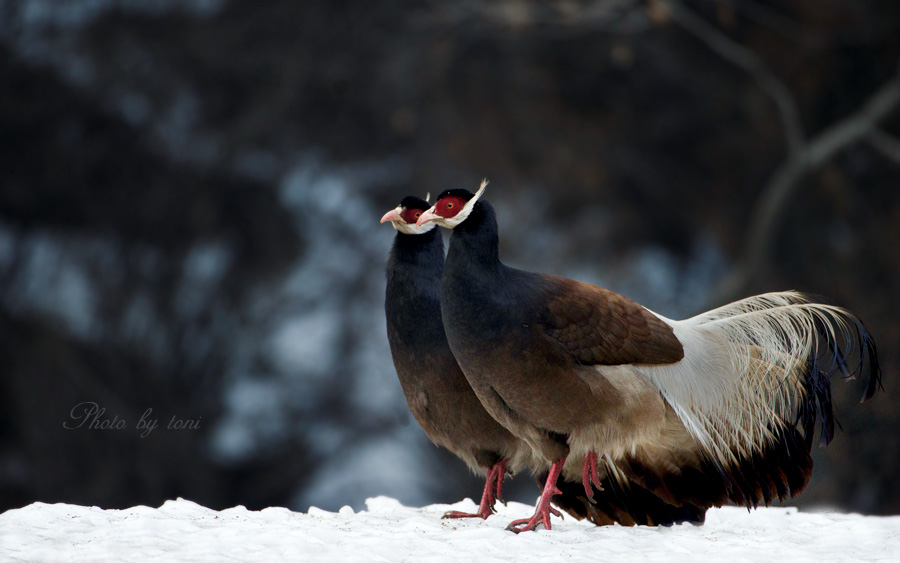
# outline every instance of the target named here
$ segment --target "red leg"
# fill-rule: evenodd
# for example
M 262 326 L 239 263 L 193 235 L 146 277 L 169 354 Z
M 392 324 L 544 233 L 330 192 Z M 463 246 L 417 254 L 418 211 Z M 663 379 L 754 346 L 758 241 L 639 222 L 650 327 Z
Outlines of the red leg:
M 502 496 L 502 488 L 503 484 L 506 474 L 506 464 L 508 460 L 502 459 L 498 463 L 499 467 L 498 472 L 496 476 L 496 487 L 495 500 L 499 501 L 505 505 L 506 504 Z
M 542 523 L 546 530 L 551 530 L 550 515 L 561 516 L 561 514 L 550 505 L 550 499 L 555 494 L 561 494 L 561 492 L 556 485 L 566 458 L 563 458 L 553 463 L 551 467 L 540 498 L 536 507 L 534 515 L 530 518 L 516 520 L 510 523 L 507 527 L 508 530 L 518 533 L 524 531 L 534 530 Z
M 596 464 L 597 458 L 596 454 L 592 452 L 594 457 L 594 461 L 592 467 L 592 482 L 596 489 L 602 491 L 604 490 L 602 486 Z
M 582 478 L 585 491 L 587 497 L 590 502 L 594 503 L 593 488 L 600 490 L 604 490 L 601 484 L 597 467 L 597 456 L 595 452 L 591 451 L 585 457 L 583 464 Z
M 469 513 L 458 511 L 449 511 L 444 514 L 442 518 L 454 519 L 459 518 L 474 518 L 476 517 L 484 519 L 494 513 L 494 507 L 496 500 L 501 497 L 502 489 L 502 484 L 505 477 L 507 459 L 501 459 L 491 467 L 486 478 L 484 489 L 478 511 L 475 513 Z

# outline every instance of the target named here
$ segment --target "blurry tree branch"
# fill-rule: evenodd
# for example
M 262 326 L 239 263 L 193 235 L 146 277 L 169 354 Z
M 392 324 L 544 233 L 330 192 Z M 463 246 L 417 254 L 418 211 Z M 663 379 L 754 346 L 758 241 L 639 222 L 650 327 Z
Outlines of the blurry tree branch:
M 601 30 L 617 34 L 628 34 L 642 31 L 650 27 L 652 23 L 643 6 L 643 0 L 591 0 L 579 2 L 544 2 L 540 0 L 503 0 L 495 2 L 431 2 L 442 24 L 457 25 L 480 21 L 507 28 L 523 28 L 527 27 L 550 32 L 555 35 L 583 35 Z
M 833 43 L 834 38 L 832 34 L 833 27 L 826 30 L 821 27 L 813 26 L 808 23 L 792 19 L 778 10 L 784 6 L 769 6 L 757 0 L 714 0 L 717 5 L 724 6 L 735 11 L 748 20 L 779 34 L 783 38 L 808 47 L 815 48 L 824 46 Z M 844 25 L 839 31 L 843 37 L 855 37 L 852 25 Z M 867 30 L 869 34 L 878 35 L 891 32 L 890 28 L 879 30 Z
M 801 185 L 801 180 L 806 173 L 822 165 L 839 151 L 864 138 L 871 143 L 880 143 L 879 150 L 886 145 L 885 140 L 878 131 L 878 125 L 900 102 L 900 76 L 896 76 L 883 86 L 858 110 L 803 144 L 799 152 L 787 158 L 776 171 L 765 187 L 750 217 L 749 232 L 736 272 L 723 288 L 723 294 L 733 294 L 746 290 L 752 276 L 758 275 L 767 267 L 774 237 L 789 202 Z
M 870 145 L 887 158 L 900 165 L 900 140 L 886 133 L 880 129 L 875 128 L 866 135 L 866 140 Z
M 787 156 L 764 188 L 750 216 L 748 235 L 734 274 L 722 284 L 717 299 L 727 299 L 746 291 L 753 277 L 760 277 L 770 261 L 772 242 L 788 204 L 799 188 L 806 173 L 822 165 L 837 152 L 862 139 L 893 160 L 900 162 L 900 143 L 879 130 L 878 125 L 900 102 L 900 73 L 877 91 L 855 112 L 811 139 L 804 138 L 796 102 L 788 87 L 771 72 L 759 56 L 733 40 L 684 6 L 678 0 L 668 0 L 665 5 L 672 20 L 701 41 L 721 57 L 751 74 L 759 86 L 776 104 L 784 127 L 787 144 Z
M 773 74 L 760 57 L 750 50 L 736 42 L 675 0 L 670 0 L 666 5 L 671 19 L 702 42 L 724 59 L 750 73 L 763 91 L 770 97 L 777 107 L 785 132 L 789 155 L 794 156 L 802 149 L 803 141 L 802 125 L 795 100 L 787 86 Z

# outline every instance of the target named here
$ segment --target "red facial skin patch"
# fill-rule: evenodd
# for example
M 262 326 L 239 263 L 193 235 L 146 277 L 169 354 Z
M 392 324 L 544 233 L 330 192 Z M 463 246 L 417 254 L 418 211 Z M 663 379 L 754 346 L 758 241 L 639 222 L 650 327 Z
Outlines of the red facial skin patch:
M 459 211 L 463 208 L 467 201 L 455 196 L 449 196 L 439 200 L 435 205 L 435 214 L 444 218 L 451 218 L 457 215 Z
M 401 214 L 401 218 L 408 224 L 415 225 L 418 219 L 422 214 L 424 210 L 416 209 L 404 209 Z

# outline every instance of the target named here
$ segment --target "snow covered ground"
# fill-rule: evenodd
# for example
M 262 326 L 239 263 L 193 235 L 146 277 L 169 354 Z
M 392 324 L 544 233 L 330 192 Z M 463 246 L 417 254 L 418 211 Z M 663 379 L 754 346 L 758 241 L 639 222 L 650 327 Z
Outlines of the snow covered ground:
M 312 508 L 305 514 L 274 507 L 255 512 L 238 507 L 217 512 L 183 499 L 165 502 L 159 509 L 140 506 L 124 510 L 105 510 L 95 507 L 38 503 L 0 514 L 0 561 L 59 561 L 76 562 L 137 561 L 141 562 L 270 561 L 314 562 L 319 561 L 517 561 L 672 561 L 696 563 L 704 561 L 780 561 L 789 562 L 856 561 L 900 562 L 900 517 L 874 517 L 826 512 L 804 514 L 792 508 L 768 508 L 751 512 L 733 507 L 709 511 L 704 527 L 687 525 L 670 528 L 596 527 L 569 519 L 553 521 L 553 530 L 516 535 L 503 529 L 510 520 L 531 515 L 532 507 L 511 502 L 488 520 L 447 521 L 439 518 L 448 509 L 473 511 L 476 505 L 468 499 L 457 504 L 409 508 L 388 497 L 367 499 L 367 510 L 355 513 L 348 506 L 335 513 Z

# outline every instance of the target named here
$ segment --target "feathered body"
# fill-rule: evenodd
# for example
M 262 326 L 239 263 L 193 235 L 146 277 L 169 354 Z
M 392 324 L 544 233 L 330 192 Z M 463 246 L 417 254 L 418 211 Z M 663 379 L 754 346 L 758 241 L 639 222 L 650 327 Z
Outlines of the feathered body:
M 844 354 L 858 359 L 856 374 L 867 374 L 866 399 L 878 386 L 879 372 L 873 342 L 857 318 L 839 307 L 811 303 L 805 295 L 792 292 L 769 294 L 746 299 L 683 321 L 667 319 L 618 294 L 590 284 L 510 268 L 499 262 L 496 217 L 490 204 L 465 191 L 459 203 L 466 201 L 466 217 L 441 223 L 454 229 L 442 279 L 441 301 L 445 331 L 454 356 L 487 411 L 549 463 L 565 459 L 561 475 L 573 481 L 584 474 L 588 455 L 595 454 L 606 497 L 627 499 L 629 490 L 661 500 L 666 515 L 678 506 L 686 511 L 686 520 L 701 520 L 704 509 L 731 501 L 748 507 L 797 494 L 807 483 L 812 465 L 809 453 L 817 419 L 822 421 L 823 441 L 830 440 L 833 426 L 829 377 L 835 370 L 850 375 Z M 629 508 L 605 510 L 602 495 L 594 509 L 604 513 L 594 519 L 625 523 L 642 523 Z M 437 207 L 465 190 L 442 193 L 429 219 Z M 655 521 L 652 512 L 643 520 Z
M 472 390 L 448 346 L 441 319 L 440 298 L 440 284 L 444 261 L 443 242 L 438 228 L 422 234 L 397 233 L 386 268 L 387 280 L 385 307 L 389 344 L 400 383 L 412 413 L 431 441 L 446 448 L 459 457 L 475 472 L 484 477 L 493 465 L 502 459 L 509 459 L 508 469 L 516 473 L 525 467 L 532 452 L 486 412 Z
M 390 212 L 382 219 L 396 221 L 398 229 L 386 267 L 387 282 L 385 304 L 388 338 L 397 374 L 412 414 L 432 442 L 449 450 L 466 463 L 473 472 L 486 477 L 485 490 L 477 513 L 450 512 L 447 517 L 488 517 L 498 498 L 506 472 L 517 473 L 530 464 L 537 471 L 546 465 L 528 444 L 516 437 L 487 413 L 460 369 L 447 343 L 441 316 L 440 287 L 444 262 L 443 242 L 438 228 L 414 229 L 400 217 L 402 209 L 413 221 L 412 209 L 429 207 L 426 202 L 413 197 L 404 198 L 395 214 Z M 572 516 L 601 524 L 608 520 L 587 499 L 579 482 L 560 479 L 556 502 Z M 646 494 L 641 500 L 639 512 L 656 514 L 654 522 L 674 523 L 682 512 L 660 515 L 659 500 Z M 616 498 L 605 503 L 613 510 L 621 512 L 625 509 Z M 639 517 L 639 523 L 649 523 L 648 519 Z M 633 494 L 633 505 L 639 498 Z

